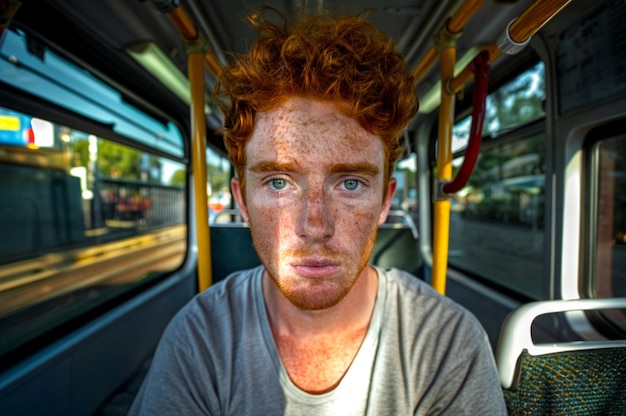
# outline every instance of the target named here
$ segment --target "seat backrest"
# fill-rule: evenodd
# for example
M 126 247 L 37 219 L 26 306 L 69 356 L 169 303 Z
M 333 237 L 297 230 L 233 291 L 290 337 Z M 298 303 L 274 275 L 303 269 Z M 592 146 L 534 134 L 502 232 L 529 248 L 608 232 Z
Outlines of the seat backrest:
M 249 227 L 243 223 L 239 222 L 233 223 L 218 223 L 211 225 L 210 230 L 212 263 L 213 279 L 213 284 L 222 280 L 231 273 L 237 271 L 255 267 L 261 264 L 260 260 L 253 246 L 251 234 Z
M 582 300 L 533 302 L 525 305 L 512 313 L 503 324 L 496 352 L 496 358 L 501 384 L 510 415 L 602 415 L 623 414 L 626 407 L 626 340 L 601 340 L 564 342 L 545 344 L 534 344 L 531 335 L 532 324 L 537 316 L 551 313 L 613 309 L 626 309 L 626 298 L 586 299 Z
M 417 276 L 422 275 L 421 270 L 423 263 L 419 248 L 418 242 L 419 238 L 417 229 L 412 218 L 405 211 L 390 211 L 386 223 L 379 226 L 377 237 L 371 258 L 370 263 L 385 268 L 393 267 L 407 271 Z

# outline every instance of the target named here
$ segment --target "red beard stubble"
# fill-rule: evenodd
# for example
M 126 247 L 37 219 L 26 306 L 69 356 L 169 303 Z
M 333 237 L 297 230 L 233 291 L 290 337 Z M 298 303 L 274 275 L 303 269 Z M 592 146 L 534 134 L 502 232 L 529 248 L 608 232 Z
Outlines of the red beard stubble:
M 358 259 L 354 259 L 344 253 L 337 253 L 326 245 L 315 245 L 318 247 L 290 249 L 281 253 L 276 251 L 275 245 L 271 239 L 257 234 L 252 224 L 249 223 L 253 238 L 253 244 L 266 271 L 274 284 L 285 298 L 293 305 L 299 309 L 308 311 L 323 310 L 328 309 L 336 305 L 344 299 L 358 280 L 362 272 L 367 266 L 372 253 L 377 233 L 377 227 L 368 238 L 361 252 L 362 256 Z M 309 279 L 297 277 L 295 273 L 287 276 L 276 276 L 281 263 L 284 268 L 290 268 L 289 264 L 283 264 L 284 259 L 291 263 L 295 260 L 310 257 L 321 257 L 338 263 L 345 267 L 358 261 L 355 272 L 336 277 Z M 274 261 L 276 268 L 272 267 Z

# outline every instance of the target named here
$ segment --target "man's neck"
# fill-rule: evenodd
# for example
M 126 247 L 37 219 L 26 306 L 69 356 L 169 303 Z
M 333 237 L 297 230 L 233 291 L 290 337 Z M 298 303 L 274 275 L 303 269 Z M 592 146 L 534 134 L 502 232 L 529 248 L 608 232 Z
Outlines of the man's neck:
M 280 358 L 287 373 L 292 382 L 301 389 L 313 394 L 323 393 L 334 389 L 340 382 L 350 367 L 360 348 L 367 332 L 375 303 L 378 289 L 378 277 L 376 271 L 368 265 L 348 294 L 336 305 L 331 308 L 319 311 L 307 311 L 299 309 L 289 302 L 280 292 L 266 273 L 263 278 L 263 288 L 271 329 Z
M 336 305 L 328 309 L 311 311 L 299 309 L 285 298 L 265 271 L 263 278 L 263 292 L 269 319 L 273 333 L 290 334 L 290 336 L 303 338 L 332 336 L 346 331 L 350 332 L 368 327 L 374 306 L 378 289 L 378 278 L 377 273 L 369 264 L 362 272 L 348 294 Z

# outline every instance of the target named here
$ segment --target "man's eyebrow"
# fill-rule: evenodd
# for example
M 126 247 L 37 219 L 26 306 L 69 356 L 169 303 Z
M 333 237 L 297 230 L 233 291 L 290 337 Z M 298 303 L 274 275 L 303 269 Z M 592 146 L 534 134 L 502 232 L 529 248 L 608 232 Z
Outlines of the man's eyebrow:
M 261 161 L 251 166 L 249 170 L 256 173 L 275 172 L 294 172 L 302 170 L 301 165 L 295 161 L 282 162 L 274 161 Z
M 331 173 L 355 173 L 367 175 L 371 176 L 375 176 L 379 174 L 380 170 L 377 166 L 371 163 L 367 162 L 363 162 L 359 163 L 343 163 L 333 164 L 331 167 Z
M 250 171 L 255 173 L 278 172 L 300 172 L 304 170 L 304 167 L 296 161 L 292 160 L 292 161 L 281 162 L 275 161 L 261 161 L 256 163 L 249 168 Z M 380 170 L 376 165 L 368 162 L 357 162 L 355 163 L 335 163 L 330 166 L 329 173 L 339 173 L 348 174 L 352 173 L 357 174 L 362 174 L 371 176 L 375 176 L 379 174 Z

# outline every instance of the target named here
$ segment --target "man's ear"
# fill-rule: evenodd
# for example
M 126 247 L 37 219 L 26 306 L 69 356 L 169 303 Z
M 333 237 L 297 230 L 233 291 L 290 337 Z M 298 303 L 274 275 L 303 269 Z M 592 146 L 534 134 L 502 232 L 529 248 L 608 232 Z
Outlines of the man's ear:
M 378 225 L 383 224 L 386 220 L 391 207 L 392 202 L 396 192 L 397 184 L 397 180 L 393 177 L 391 177 L 388 182 L 387 189 L 385 189 L 385 197 L 379 218 Z
M 243 191 L 240 185 L 240 181 L 238 177 L 231 178 L 231 187 L 233 195 L 239 207 L 242 216 L 245 222 L 249 222 L 249 218 L 247 208 L 245 201 L 245 196 L 243 195 Z

